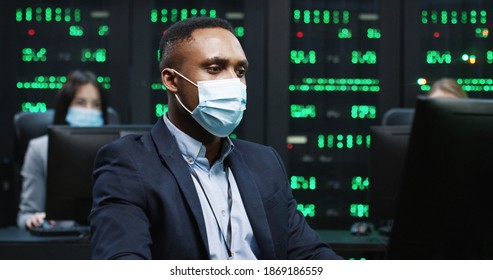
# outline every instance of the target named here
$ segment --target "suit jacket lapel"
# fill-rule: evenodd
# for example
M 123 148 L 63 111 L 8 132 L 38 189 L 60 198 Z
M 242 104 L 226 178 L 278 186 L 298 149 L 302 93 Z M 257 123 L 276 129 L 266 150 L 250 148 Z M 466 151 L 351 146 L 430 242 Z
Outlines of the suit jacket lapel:
M 276 256 L 271 233 L 261 197 L 256 182 L 253 180 L 248 167 L 237 150 L 234 150 L 228 157 L 228 164 L 231 169 L 240 192 L 244 206 L 254 233 L 255 238 L 260 248 L 262 254 L 261 259 L 276 259 Z
M 160 118 L 151 130 L 151 137 L 157 150 L 162 163 L 167 167 L 174 176 L 185 198 L 186 204 L 187 202 L 198 226 L 207 254 L 209 253 L 208 242 L 205 223 L 199 198 L 187 164 L 183 158 L 181 153 L 177 146 L 176 141 L 167 128 L 163 121 Z

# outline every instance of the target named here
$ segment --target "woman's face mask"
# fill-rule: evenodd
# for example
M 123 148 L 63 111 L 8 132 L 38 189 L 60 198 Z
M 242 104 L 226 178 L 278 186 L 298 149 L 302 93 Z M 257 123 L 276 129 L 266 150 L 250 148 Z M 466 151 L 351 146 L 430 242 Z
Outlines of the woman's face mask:
M 195 120 L 205 129 L 212 134 L 219 137 L 224 137 L 232 133 L 241 121 L 243 112 L 246 108 L 246 86 L 237 78 L 217 80 L 200 81 L 196 84 L 175 70 L 172 70 L 180 76 L 198 88 L 199 99 L 199 103 L 196 108 L 192 111 L 185 107 L 177 95 L 175 95 L 181 106 L 190 113 Z
M 101 110 L 97 109 L 86 108 L 78 106 L 69 106 L 65 121 L 66 120 L 71 126 L 79 127 L 102 126 L 104 123 Z

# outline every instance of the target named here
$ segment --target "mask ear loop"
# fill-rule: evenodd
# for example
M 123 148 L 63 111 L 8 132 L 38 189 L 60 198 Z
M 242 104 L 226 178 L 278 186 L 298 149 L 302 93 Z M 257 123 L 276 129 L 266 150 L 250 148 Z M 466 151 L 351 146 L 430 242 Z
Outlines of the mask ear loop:
M 193 82 L 189 79 L 177 71 L 173 69 L 170 70 L 172 70 L 181 77 L 190 83 L 198 88 L 198 85 Z
M 190 83 L 198 88 L 198 85 L 194 83 L 189 79 L 187 78 L 183 75 L 177 71 L 173 69 L 170 70 L 172 70 L 181 77 Z M 191 114 L 193 113 L 186 107 L 184 105 L 181 101 L 177 94 L 175 92 L 174 94 L 175 96 L 182 107 Z

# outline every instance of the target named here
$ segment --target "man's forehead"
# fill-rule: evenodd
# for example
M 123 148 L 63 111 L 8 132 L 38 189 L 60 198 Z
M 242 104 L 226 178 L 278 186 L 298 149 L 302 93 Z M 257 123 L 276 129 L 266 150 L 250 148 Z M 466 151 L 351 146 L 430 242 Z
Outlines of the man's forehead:
M 207 53 L 207 55 L 211 57 L 215 56 L 224 57 L 228 54 L 230 55 L 232 54 L 243 57 L 243 59 L 246 59 L 243 49 L 240 43 L 233 33 L 228 30 L 221 28 L 207 28 L 203 29 L 199 29 L 195 30 L 192 34 L 192 38 L 186 46 L 181 47 L 190 47 L 189 51 L 200 53 Z

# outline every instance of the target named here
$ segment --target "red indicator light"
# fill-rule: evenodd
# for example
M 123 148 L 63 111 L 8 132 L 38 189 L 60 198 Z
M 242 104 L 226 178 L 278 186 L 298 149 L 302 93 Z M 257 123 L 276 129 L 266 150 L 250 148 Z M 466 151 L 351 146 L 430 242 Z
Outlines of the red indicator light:
M 296 33 L 296 35 L 298 38 L 302 38 L 304 36 L 303 32 L 300 31 Z
M 30 36 L 34 36 L 35 34 L 35 30 L 33 29 L 29 29 L 28 32 L 29 37 Z
M 440 37 L 440 33 L 438 32 L 434 32 L 433 36 L 436 38 L 439 38 Z
M 293 147 L 293 144 L 287 144 L 287 148 L 290 149 L 294 148 Z

